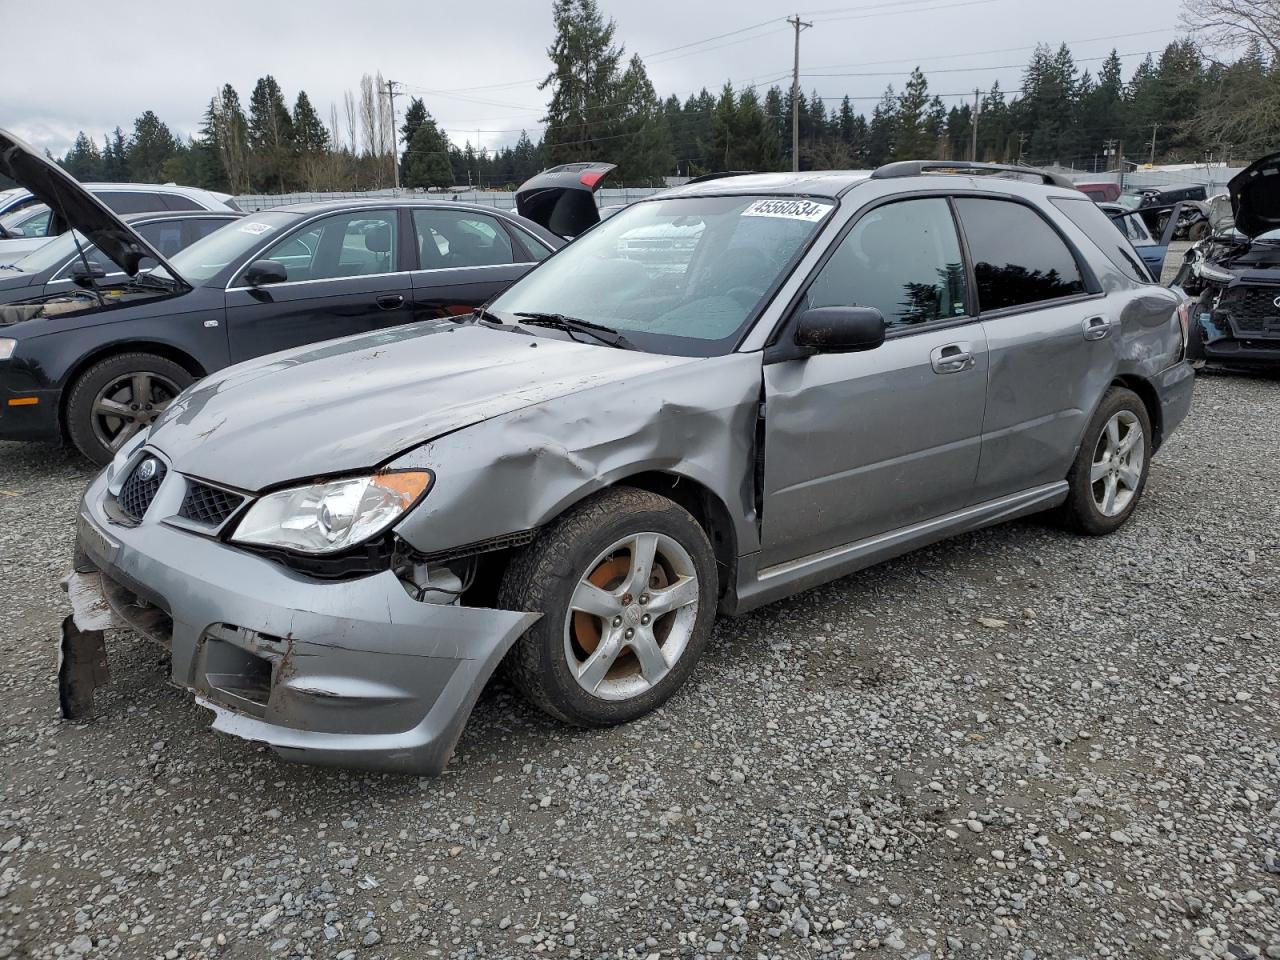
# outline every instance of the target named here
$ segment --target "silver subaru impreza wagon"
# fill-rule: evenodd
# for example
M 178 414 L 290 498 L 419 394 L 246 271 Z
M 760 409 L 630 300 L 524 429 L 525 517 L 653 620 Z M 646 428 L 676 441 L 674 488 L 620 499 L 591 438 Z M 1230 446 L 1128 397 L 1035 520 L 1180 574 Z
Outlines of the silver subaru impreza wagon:
M 1193 381 L 1182 297 L 1155 284 L 1131 246 L 1089 199 L 1055 176 L 1021 168 L 907 162 L 865 174 L 836 172 L 727 176 L 660 193 L 591 226 L 472 316 L 433 320 L 279 353 L 229 368 L 188 387 L 92 481 L 81 506 L 62 673 L 64 711 L 84 710 L 105 664 L 104 631 L 125 626 L 169 647 L 174 680 L 214 714 L 214 729 L 268 745 L 289 760 L 436 774 L 447 763 L 478 694 L 500 666 L 531 701 L 559 720 L 583 726 L 624 723 L 658 707 L 692 676 L 718 614 L 735 615 L 960 532 L 1043 511 L 1085 535 L 1116 531 L 1138 508 L 1154 453 L 1189 412 Z

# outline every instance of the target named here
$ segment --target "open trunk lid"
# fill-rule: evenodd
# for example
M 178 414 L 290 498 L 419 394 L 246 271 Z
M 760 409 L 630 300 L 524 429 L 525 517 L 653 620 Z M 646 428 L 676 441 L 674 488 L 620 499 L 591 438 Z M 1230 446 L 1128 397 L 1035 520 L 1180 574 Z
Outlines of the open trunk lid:
M 559 236 L 569 239 L 580 234 L 598 222 L 600 218 L 594 195 L 606 177 L 615 169 L 616 165 L 603 162 L 582 162 L 566 164 L 547 169 L 524 182 L 516 192 L 517 211 L 520 215 L 537 223 Z
M 69 229 L 76 229 L 128 275 L 135 276 L 143 259 L 149 257 L 164 267 L 172 277 L 184 286 L 188 286 L 160 253 L 102 202 L 56 164 L 7 131 L 0 128 L 0 175 L 14 180 L 61 216 Z

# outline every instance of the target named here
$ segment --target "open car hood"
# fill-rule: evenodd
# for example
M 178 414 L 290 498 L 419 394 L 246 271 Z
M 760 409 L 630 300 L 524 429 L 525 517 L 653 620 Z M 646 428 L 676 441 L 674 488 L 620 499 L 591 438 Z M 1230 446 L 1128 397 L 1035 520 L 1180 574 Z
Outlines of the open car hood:
M 1269 231 L 1280 229 L 1280 153 L 1273 153 L 1259 159 L 1231 179 L 1228 186 L 1235 229 L 1251 239 Z
M 566 164 L 547 169 L 524 182 L 516 192 L 517 211 L 522 216 L 539 224 L 557 235 L 567 239 L 577 236 L 598 222 L 600 218 L 594 195 L 606 177 L 615 169 L 617 165 L 601 162 L 583 162 Z
M 55 211 L 61 213 L 68 227 L 77 230 L 97 246 L 98 250 L 130 276 L 136 275 L 143 258 L 150 257 L 165 268 L 174 279 L 186 284 L 160 253 L 105 205 L 56 164 L 7 131 L 0 128 L 0 174 L 14 180 Z

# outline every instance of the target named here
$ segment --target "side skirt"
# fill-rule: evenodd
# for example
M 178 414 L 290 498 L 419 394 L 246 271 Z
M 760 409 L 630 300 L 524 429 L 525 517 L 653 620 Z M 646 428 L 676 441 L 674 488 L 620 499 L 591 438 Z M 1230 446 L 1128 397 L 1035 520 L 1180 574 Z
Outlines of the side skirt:
M 1059 481 L 968 507 L 948 515 L 761 569 L 756 566 L 759 554 L 745 556 L 739 559 L 735 602 L 721 606 L 729 614 L 742 614 L 763 605 L 822 584 L 935 542 L 967 532 L 1052 508 L 1065 501 L 1069 489 L 1066 481 Z

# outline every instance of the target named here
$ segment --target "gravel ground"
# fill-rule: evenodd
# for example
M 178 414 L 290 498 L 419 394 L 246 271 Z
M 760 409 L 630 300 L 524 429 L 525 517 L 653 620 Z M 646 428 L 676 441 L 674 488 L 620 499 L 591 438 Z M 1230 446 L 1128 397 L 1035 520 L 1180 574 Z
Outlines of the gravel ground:
M 68 562 L 74 506 L 89 473 L 73 455 L 50 447 L 0 444 L 0 647 L 4 692 L 0 787 L 0 957 L 421 957 L 602 956 L 939 957 L 1280 956 L 1280 498 L 1280 380 L 1218 374 L 1201 377 L 1194 415 L 1156 459 L 1145 502 L 1128 528 L 1107 540 L 1079 539 L 1030 520 L 963 537 L 719 626 L 707 657 L 688 687 L 660 712 L 625 728 L 583 732 L 556 725 L 495 683 L 482 698 L 448 773 L 435 781 L 300 767 L 206 729 L 209 716 L 167 683 L 159 650 L 125 635 L 109 641 L 114 682 L 99 694 L 100 718 L 80 727 L 56 719 L 54 630 L 66 606 L 56 583 Z

